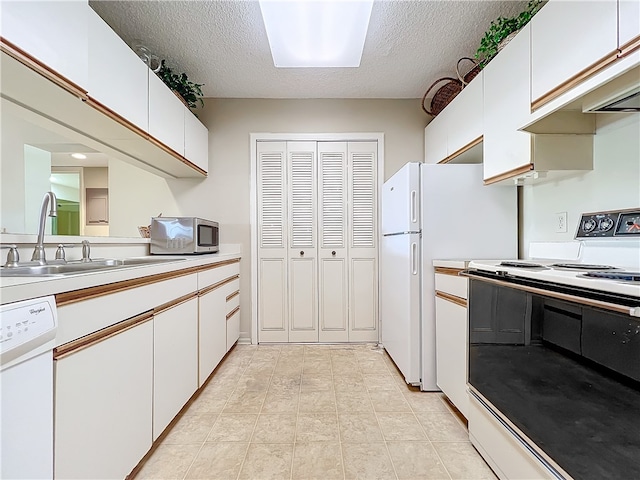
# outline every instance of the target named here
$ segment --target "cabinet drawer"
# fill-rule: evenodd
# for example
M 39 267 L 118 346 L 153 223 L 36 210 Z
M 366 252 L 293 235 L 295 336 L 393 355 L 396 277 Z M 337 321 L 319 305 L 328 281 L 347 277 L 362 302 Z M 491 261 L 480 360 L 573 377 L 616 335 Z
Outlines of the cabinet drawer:
M 447 274 L 435 273 L 435 289 L 442 292 L 457 296 L 464 299 L 468 299 L 468 282 L 466 278 L 458 276 Z
M 529 451 L 516 437 L 506 430 L 493 415 L 476 400 L 471 398 L 469 404 L 469 434 L 471 442 L 477 449 L 496 473 L 499 478 L 518 479 L 550 479 L 555 478 Z
M 235 262 L 230 264 L 224 264 L 198 273 L 198 288 L 202 289 L 219 282 L 227 278 L 235 275 L 239 275 L 240 271 L 239 266 L 239 262 Z
M 180 297 L 197 291 L 197 274 L 192 274 L 138 287 L 134 286 L 130 289 L 115 293 L 63 305 L 58 308 L 58 315 L 59 323 L 56 338 L 56 346 L 63 344 L 149 310 Z M 83 292 L 79 291 L 79 295 Z

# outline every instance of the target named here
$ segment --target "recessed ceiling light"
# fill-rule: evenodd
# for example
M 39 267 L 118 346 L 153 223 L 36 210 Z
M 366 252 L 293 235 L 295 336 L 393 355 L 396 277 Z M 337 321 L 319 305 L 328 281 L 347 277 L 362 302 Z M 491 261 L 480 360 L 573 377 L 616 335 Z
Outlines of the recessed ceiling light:
M 259 0 L 260 6 L 275 67 L 285 68 L 314 67 L 359 67 L 372 8 L 373 0 Z
M 87 156 L 81 153 L 72 153 L 71 156 L 76 159 L 81 160 L 83 160 L 87 158 Z

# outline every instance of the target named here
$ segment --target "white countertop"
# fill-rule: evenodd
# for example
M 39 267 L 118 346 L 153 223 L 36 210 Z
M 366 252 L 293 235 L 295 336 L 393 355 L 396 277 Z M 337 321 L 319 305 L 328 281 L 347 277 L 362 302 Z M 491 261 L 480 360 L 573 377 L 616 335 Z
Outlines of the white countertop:
M 445 260 L 433 260 L 433 267 L 451 268 L 462 269 L 466 269 L 470 261 L 471 260 L 455 259 L 449 259 Z
M 189 268 L 241 257 L 240 248 L 231 248 L 220 253 L 188 256 L 159 256 L 163 258 L 173 258 L 176 262 L 166 262 L 155 264 L 120 267 L 109 270 L 99 270 L 63 276 L 35 277 L 0 277 L 0 300 L 2 304 L 65 292 L 137 278 Z

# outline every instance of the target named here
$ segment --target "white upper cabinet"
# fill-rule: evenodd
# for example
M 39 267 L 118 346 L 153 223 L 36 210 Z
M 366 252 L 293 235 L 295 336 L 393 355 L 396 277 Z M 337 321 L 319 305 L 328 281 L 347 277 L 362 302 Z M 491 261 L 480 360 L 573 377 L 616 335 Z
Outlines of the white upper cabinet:
M 551 0 L 535 15 L 531 22 L 531 104 L 535 108 L 571 87 L 574 81 L 579 81 L 583 74 L 587 76 L 589 70 L 603 66 L 616 58 L 618 45 L 618 4 L 617 0 L 575 1 Z
M 480 142 L 483 134 L 483 71 L 466 86 L 442 112 L 429 123 L 425 129 L 425 163 L 444 163 L 453 161 L 471 147 Z M 469 162 L 467 157 L 462 163 L 475 163 L 478 159 Z
M 208 172 L 208 130 L 188 108 L 184 106 L 184 156 L 197 166 Z
M 154 74 L 149 74 L 149 134 L 153 137 L 179 154 L 184 156 L 185 138 L 185 107 L 182 103 L 168 87 L 163 83 L 161 79 Z
M 640 40 L 640 2 L 637 0 L 619 0 L 618 11 L 619 19 L 618 46 L 624 54 L 626 49 L 632 46 L 631 44 L 637 44 Z
M 483 168 L 485 185 L 505 181 L 510 182 L 519 177 L 519 182 L 541 181 L 572 172 L 593 169 L 593 137 L 589 134 L 563 135 L 559 134 L 547 135 L 534 135 L 517 129 L 529 119 L 530 111 L 530 67 L 528 59 L 531 28 L 530 24 L 523 28 L 520 32 L 484 69 L 484 115 Z
M 529 88 L 530 84 L 530 68 L 528 58 L 530 39 L 530 26 L 526 25 L 520 32 L 497 56 L 492 59 L 484 69 L 484 132 L 483 149 L 484 179 L 486 180 L 522 167 L 528 169 L 531 162 L 531 134 L 516 130 L 530 114 Z
M 1 36 L 67 80 L 86 90 L 87 81 L 88 47 L 88 29 L 87 16 L 90 9 L 86 0 L 77 1 L 1 1 Z
M 438 163 L 446 158 L 448 154 L 447 138 L 449 127 L 449 118 L 446 107 L 442 112 L 431 121 L 425 128 L 425 163 L 432 164 Z
M 479 140 L 483 133 L 483 72 L 480 72 L 454 99 L 447 108 L 449 115 L 449 123 L 450 127 L 447 138 L 448 152 L 448 157 L 454 158 L 469 145 Z
M 97 101 L 145 132 L 148 132 L 148 81 L 149 69 L 119 36 L 93 10 L 89 8 L 89 75 L 87 88 L 89 97 Z

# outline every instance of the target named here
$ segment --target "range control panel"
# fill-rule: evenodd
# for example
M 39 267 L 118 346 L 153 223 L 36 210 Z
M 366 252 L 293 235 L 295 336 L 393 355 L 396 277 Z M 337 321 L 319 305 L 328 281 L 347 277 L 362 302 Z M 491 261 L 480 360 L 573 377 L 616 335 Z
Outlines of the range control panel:
M 640 238 L 640 210 L 625 210 L 621 211 L 612 211 L 596 213 L 582 214 L 575 237 L 576 239 L 593 238 L 632 237 L 636 236 Z

